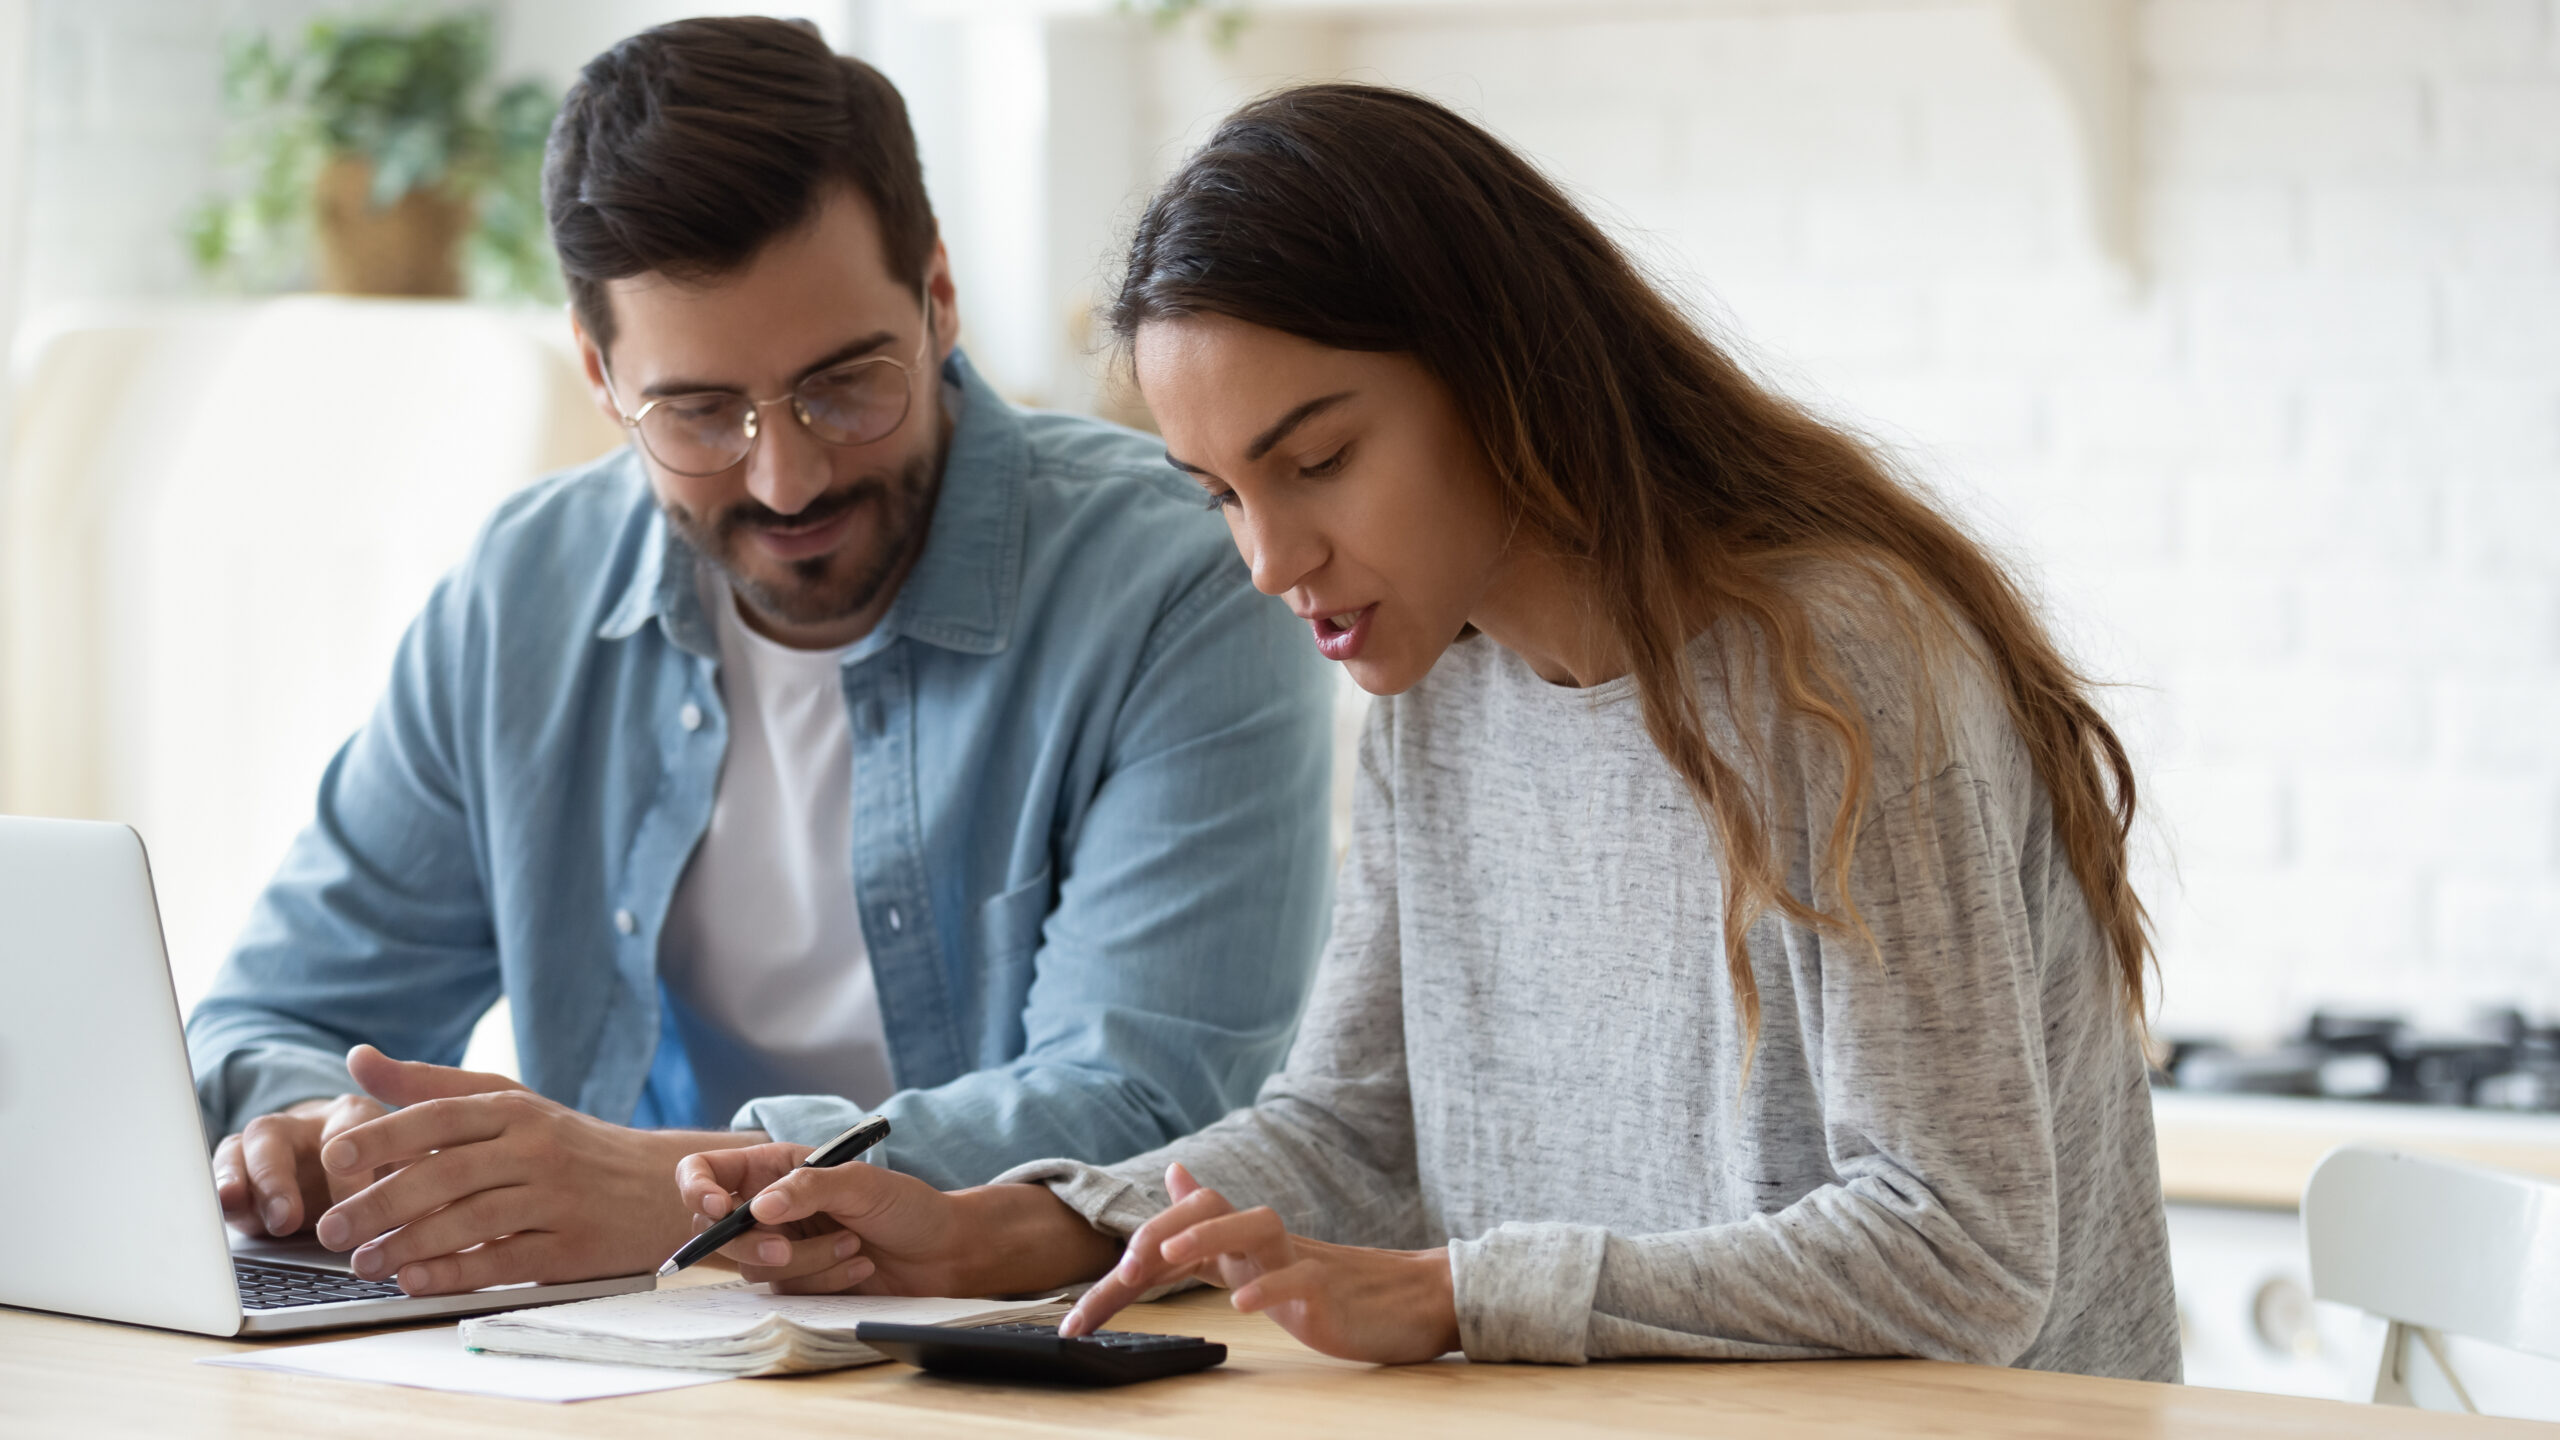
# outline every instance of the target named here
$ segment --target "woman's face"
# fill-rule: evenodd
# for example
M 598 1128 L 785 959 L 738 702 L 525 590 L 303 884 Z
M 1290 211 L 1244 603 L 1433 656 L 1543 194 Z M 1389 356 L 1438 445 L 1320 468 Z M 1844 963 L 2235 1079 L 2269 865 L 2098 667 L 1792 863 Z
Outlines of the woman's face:
M 1222 316 L 1148 321 L 1134 339 L 1137 377 L 1176 467 L 1191 475 L 1222 512 L 1258 589 L 1284 599 L 1311 627 L 1314 644 L 1372 694 L 1397 694 L 1417 683 L 1464 628 L 1503 567 L 1507 531 L 1491 466 L 1446 388 L 1409 355 L 1338 350 Z

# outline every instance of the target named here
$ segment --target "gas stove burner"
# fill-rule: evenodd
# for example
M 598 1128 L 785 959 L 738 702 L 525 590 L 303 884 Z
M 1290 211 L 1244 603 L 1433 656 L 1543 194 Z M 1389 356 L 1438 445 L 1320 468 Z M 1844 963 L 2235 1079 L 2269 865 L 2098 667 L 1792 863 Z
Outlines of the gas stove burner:
M 2261 1051 L 2245 1051 L 2209 1042 L 2194 1044 L 2171 1070 L 2176 1088 L 2219 1093 L 2312 1096 L 2322 1094 L 2318 1081 L 2322 1053 L 2309 1046 L 2289 1045 Z
M 2560 1112 L 2560 1029 L 2533 1026 L 2519 1010 L 2502 1009 L 2484 1013 L 2475 1025 L 2458 1034 L 2422 1034 L 2401 1017 L 2314 1011 L 2296 1038 L 2273 1047 L 2245 1048 L 2207 1038 L 2173 1042 L 2165 1071 L 2154 1074 L 2154 1084 L 2197 1092 L 2288 1096 Z

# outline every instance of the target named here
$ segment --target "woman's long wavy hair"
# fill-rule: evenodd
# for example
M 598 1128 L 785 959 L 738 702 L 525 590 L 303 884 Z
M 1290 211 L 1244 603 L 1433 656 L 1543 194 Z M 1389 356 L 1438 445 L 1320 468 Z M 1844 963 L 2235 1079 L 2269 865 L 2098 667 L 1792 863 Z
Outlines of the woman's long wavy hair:
M 1818 636 L 1800 562 L 1835 557 L 1884 578 L 1875 595 L 1903 602 L 1903 634 L 1955 639 L 1994 676 L 2045 790 L 2067 861 L 2109 946 L 2124 1005 L 2139 1028 L 2152 940 L 2126 863 L 2136 795 L 2129 757 L 2015 581 L 1993 557 L 1896 477 L 1870 448 L 1759 384 L 1675 306 L 1556 186 L 1493 136 L 1434 102 L 1393 88 L 1323 83 L 1279 92 L 1241 108 L 1155 194 L 1137 227 L 1109 319 L 1124 349 L 1148 321 L 1217 314 L 1342 350 L 1409 353 L 1447 387 L 1485 449 L 1513 516 L 1588 578 L 1634 679 L 1647 732 L 1696 799 L 1722 849 L 1724 957 L 1752 1045 L 1760 1013 L 1746 933 L 1765 912 L 1876 944 L 1848 895 L 1849 866 L 1875 789 L 1873 740 Z M 1845 786 L 1808 896 L 1788 888 L 1775 795 L 1753 794 L 1756 756 L 1721 754 L 1708 738 L 1690 640 L 1710 629 L 1754 637 L 1750 663 L 1720 666 L 1728 701 L 1758 673 L 1784 712 L 1836 740 Z M 1930 716 L 1926 657 L 1946 647 L 1922 642 L 1922 716 Z

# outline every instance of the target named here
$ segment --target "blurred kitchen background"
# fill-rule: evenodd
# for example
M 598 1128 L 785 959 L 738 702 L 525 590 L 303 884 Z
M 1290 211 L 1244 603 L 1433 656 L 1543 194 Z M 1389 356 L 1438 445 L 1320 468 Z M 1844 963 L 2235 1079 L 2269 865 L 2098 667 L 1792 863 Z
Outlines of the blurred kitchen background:
M 2028 575 L 2060 617 L 2136 751 L 2144 786 L 2144 887 L 2163 936 L 2157 1035 L 2185 1042 L 2163 1116 L 2165 1166 L 2178 1212 L 2192 1380 L 2336 1393 L 2352 1383 L 2353 1323 L 2300 1295 L 2289 1154 L 2352 1133 L 2443 1145 L 2560 1173 L 2560 1116 L 2560 1074 L 2560 649 L 2560 0 L 1247 0 L 838 0 L 788 7 L 903 86 L 958 275 L 972 356 L 1022 402 L 1129 415 L 1087 319 L 1142 195 L 1233 103 L 1294 78 L 1343 76 L 1415 87 L 1458 106 L 1535 155 L 1771 380 L 1876 437 Z M 129 819 L 152 845 L 182 1001 L 199 993 L 294 828 L 331 750 L 366 714 L 402 625 L 498 495 L 619 442 L 573 383 L 558 305 L 486 242 L 465 257 L 470 302 L 257 296 L 325 278 L 248 228 L 208 271 L 208 198 L 255 199 L 225 61 L 246 36 L 297 44 L 315 18 L 436 19 L 467 7 L 354 8 L 315 0 L 0 0 L 0 334 L 14 335 L 0 522 L 0 810 Z M 485 95 L 519 80 L 550 96 L 614 38 L 700 8 L 651 0 L 504 0 L 490 5 Z M 504 1064 L 502 1023 L 476 1054 Z

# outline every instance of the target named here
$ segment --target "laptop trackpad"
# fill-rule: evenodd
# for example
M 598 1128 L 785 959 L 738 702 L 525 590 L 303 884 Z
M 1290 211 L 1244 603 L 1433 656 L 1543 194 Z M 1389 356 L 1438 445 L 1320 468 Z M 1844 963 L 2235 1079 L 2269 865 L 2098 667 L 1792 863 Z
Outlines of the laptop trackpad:
M 351 1274 L 348 1254 L 329 1250 L 307 1234 L 288 1238 L 244 1235 L 225 1226 L 231 1253 L 236 1257 Z

